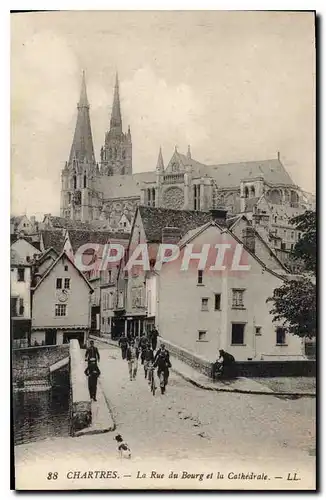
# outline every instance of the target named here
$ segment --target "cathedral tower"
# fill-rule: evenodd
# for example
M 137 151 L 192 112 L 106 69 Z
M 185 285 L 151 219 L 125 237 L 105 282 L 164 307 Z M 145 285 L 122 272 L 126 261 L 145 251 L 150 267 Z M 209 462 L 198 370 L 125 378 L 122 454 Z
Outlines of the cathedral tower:
M 80 97 L 77 107 L 77 118 L 75 130 L 69 157 L 61 174 L 61 205 L 60 212 L 61 216 L 76 220 L 87 221 L 98 218 L 101 199 L 101 194 L 97 190 L 98 182 L 100 175 L 98 166 L 95 159 L 89 109 L 90 108 L 87 96 L 85 74 L 83 71 Z
M 110 124 L 110 130 L 105 133 L 105 142 L 101 149 L 101 175 L 132 175 L 132 145 L 130 127 L 128 127 L 128 133 L 123 133 L 122 128 L 122 124 L 119 89 L 119 84 L 118 75 L 116 75 L 112 110 Z

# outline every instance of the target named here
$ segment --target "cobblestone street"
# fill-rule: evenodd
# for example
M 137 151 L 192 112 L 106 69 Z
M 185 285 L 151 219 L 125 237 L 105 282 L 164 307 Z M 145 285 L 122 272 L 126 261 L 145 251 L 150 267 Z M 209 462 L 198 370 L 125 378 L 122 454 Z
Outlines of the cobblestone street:
M 154 455 L 163 455 L 168 458 L 212 457 L 234 455 L 259 457 L 311 455 L 315 448 L 315 399 L 282 400 L 272 396 L 217 393 L 196 388 L 171 371 L 167 392 L 163 397 L 159 392 L 153 397 L 144 376 L 143 368 L 140 362 L 136 381 L 130 381 L 127 362 L 121 359 L 120 351 L 114 347 L 99 345 L 101 352 L 101 368 L 102 374 L 100 382 L 111 405 L 118 430 L 130 444 L 134 454 L 144 457 Z
M 37 469 L 40 478 L 46 481 L 48 471 L 58 470 L 62 487 L 72 488 L 91 487 L 91 483 L 68 480 L 66 471 L 106 469 L 124 471 L 128 476 L 120 476 L 120 487 L 128 487 L 141 469 L 146 470 L 208 470 L 271 471 L 271 474 L 286 476 L 289 471 L 304 471 L 304 479 L 312 488 L 315 463 L 315 398 L 281 399 L 273 395 L 263 395 L 213 392 L 198 388 L 171 371 L 167 393 L 162 396 L 158 390 L 153 397 L 144 376 L 143 367 L 139 362 L 137 379 L 130 382 L 127 362 L 122 360 L 120 350 L 107 344 L 97 343 L 100 350 L 100 387 L 109 402 L 116 425 L 116 431 L 79 437 L 52 438 L 15 447 L 16 474 L 26 485 Z M 132 461 L 119 460 L 114 436 L 119 432 L 128 443 L 132 452 Z M 115 487 L 112 482 L 96 483 L 100 487 Z M 291 481 L 282 481 L 282 487 L 291 488 Z M 186 487 L 205 485 L 194 481 Z M 218 483 L 222 487 L 230 487 L 230 483 Z M 184 487 L 184 483 L 176 483 L 177 488 Z M 136 482 L 135 488 L 141 487 L 141 483 Z M 154 482 L 153 487 L 159 487 L 159 483 Z

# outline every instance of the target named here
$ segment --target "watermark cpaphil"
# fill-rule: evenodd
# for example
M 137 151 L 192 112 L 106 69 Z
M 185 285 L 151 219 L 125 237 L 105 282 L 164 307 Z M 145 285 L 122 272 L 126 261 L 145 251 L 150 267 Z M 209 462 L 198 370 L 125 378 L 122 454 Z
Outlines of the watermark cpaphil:
M 203 270 L 207 273 L 219 273 L 226 272 L 240 274 L 250 271 L 248 254 L 244 249 L 242 244 L 231 238 L 226 242 L 224 237 L 223 241 L 199 244 L 188 243 L 182 246 L 170 243 L 142 243 L 126 248 L 118 243 L 111 243 L 104 245 L 89 243 L 82 245 L 75 254 L 75 264 L 82 272 L 105 271 L 121 266 L 122 270 L 134 274 L 140 274 L 152 270 L 157 272 L 161 271 L 163 266 L 172 266 L 173 270 L 182 272 Z

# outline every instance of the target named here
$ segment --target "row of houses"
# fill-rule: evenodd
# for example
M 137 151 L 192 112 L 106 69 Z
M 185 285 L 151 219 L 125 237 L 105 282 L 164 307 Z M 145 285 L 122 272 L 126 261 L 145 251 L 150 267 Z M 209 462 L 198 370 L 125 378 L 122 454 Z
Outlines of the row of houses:
M 281 323 L 273 323 L 267 298 L 273 295 L 273 290 L 289 279 L 296 279 L 255 227 L 251 218 L 243 214 L 227 219 L 225 210 L 201 212 L 138 206 L 129 234 L 81 229 L 58 228 L 41 232 L 39 249 L 21 237 L 11 247 L 17 259 L 12 259 L 12 315 L 15 342 L 26 342 L 31 345 L 67 342 L 71 338 L 77 338 L 84 344 L 89 332 L 114 338 L 124 335 L 139 335 L 155 325 L 162 337 L 184 348 L 210 359 L 221 347 L 234 354 L 237 359 L 301 359 L 305 357 L 305 345 L 300 339 L 289 334 Z M 208 253 L 209 265 L 198 265 L 204 248 L 213 251 L 217 245 L 230 251 L 225 253 L 225 269 L 214 269 L 215 258 Z M 95 248 L 115 244 L 123 248 L 124 258 L 107 266 L 103 266 L 104 255 Z M 178 258 L 162 263 L 161 245 L 171 245 L 178 250 Z M 77 254 L 83 246 L 93 264 L 87 270 L 78 268 Z M 241 258 L 236 269 L 231 267 L 237 247 L 241 249 Z M 148 253 L 149 266 L 136 265 L 144 258 L 144 252 Z M 187 257 L 190 264 L 186 270 L 181 267 Z M 25 283 L 21 280 L 24 267 Z M 23 315 L 20 308 L 24 301 Z

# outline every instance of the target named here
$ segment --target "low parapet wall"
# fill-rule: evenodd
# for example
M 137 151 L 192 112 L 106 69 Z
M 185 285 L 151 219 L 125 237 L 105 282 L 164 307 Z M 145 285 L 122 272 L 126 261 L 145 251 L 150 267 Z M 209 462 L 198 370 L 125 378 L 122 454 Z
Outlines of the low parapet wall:
M 212 369 L 212 362 L 180 346 L 178 346 L 167 340 L 163 339 L 159 337 L 158 339 L 158 343 L 164 343 L 167 349 L 171 355 L 184 362 L 207 376 L 211 377 Z
M 75 432 L 91 425 L 92 421 L 91 403 L 88 391 L 87 380 L 84 371 L 84 363 L 79 343 L 77 339 L 70 340 L 70 366 L 71 368 L 70 373 L 72 396 L 72 431 L 73 435 Z
M 248 361 L 241 361 L 237 362 L 237 372 L 239 377 L 295 377 L 297 376 L 312 377 L 316 376 L 316 364 L 315 360 L 307 359 L 306 360 L 262 361 L 258 360 Z M 212 366 L 213 362 L 206 359 L 201 356 L 176 345 L 165 339 L 159 338 L 158 341 L 165 344 L 171 355 L 184 362 L 195 369 L 209 377 L 212 377 Z

